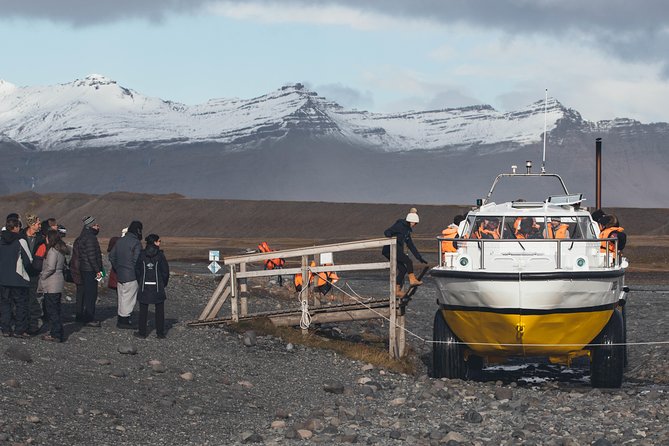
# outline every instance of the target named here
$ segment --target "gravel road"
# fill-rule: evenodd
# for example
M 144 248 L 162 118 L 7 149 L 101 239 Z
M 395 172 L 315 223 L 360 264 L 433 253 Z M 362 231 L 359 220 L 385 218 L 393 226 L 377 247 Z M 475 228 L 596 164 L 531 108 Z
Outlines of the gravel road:
M 408 307 L 408 341 L 421 360 L 421 368 L 415 376 L 398 374 L 344 358 L 330 351 L 290 345 L 273 337 L 234 333 L 221 327 L 189 327 L 185 324 L 200 312 L 217 284 L 206 275 L 176 273 L 170 283 L 165 311 L 169 329 L 166 339 L 157 339 L 154 332 L 145 340 L 134 338 L 131 331 L 115 328 L 116 296 L 105 289 L 99 300 L 99 316 L 103 319 L 102 328 L 82 327 L 72 322 L 66 322 L 67 342 L 58 344 L 32 339 L 0 338 L 0 444 L 115 444 L 210 445 L 233 444 L 361 444 L 426 445 L 449 444 L 493 445 L 508 444 L 547 445 L 669 444 L 669 371 L 666 366 L 667 344 L 629 346 L 629 368 L 622 389 L 606 390 L 590 388 L 587 367 L 561 368 L 539 363 L 520 364 L 513 370 L 486 369 L 482 383 L 428 378 L 431 346 L 422 339 L 430 339 L 437 291 L 429 279 Z M 669 286 L 631 285 L 628 313 L 628 341 L 633 342 L 669 341 L 666 306 L 669 302 Z M 384 292 L 388 284 L 381 276 L 356 277 L 341 280 L 362 295 Z M 346 335 L 362 328 L 384 332 L 380 321 L 336 325 Z M 285 305 L 268 294 L 263 296 L 265 306 Z M 73 304 L 65 300 L 64 312 L 69 321 L 73 321 Z

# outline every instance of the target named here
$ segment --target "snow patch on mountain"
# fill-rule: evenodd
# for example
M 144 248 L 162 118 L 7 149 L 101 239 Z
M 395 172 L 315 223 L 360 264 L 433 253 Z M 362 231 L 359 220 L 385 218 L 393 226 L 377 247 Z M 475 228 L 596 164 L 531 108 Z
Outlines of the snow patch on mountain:
M 143 95 L 99 74 L 92 74 L 83 79 L 60 85 L 43 87 L 18 87 L 0 80 L 0 131 L 17 141 L 30 144 L 41 150 L 105 147 L 130 148 L 146 144 L 167 145 L 208 142 L 227 143 L 241 143 L 269 138 L 281 138 L 289 132 L 304 132 L 314 135 L 328 135 L 388 151 L 425 150 L 505 143 L 511 147 L 540 141 L 544 130 L 544 100 L 514 112 L 502 113 L 489 106 L 477 106 L 430 111 L 384 114 L 345 109 L 298 84 L 286 86 L 262 96 L 250 99 L 213 99 L 203 104 L 190 106 Z M 571 112 L 554 99 L 549 100 L 547 112 L 548 132 Z

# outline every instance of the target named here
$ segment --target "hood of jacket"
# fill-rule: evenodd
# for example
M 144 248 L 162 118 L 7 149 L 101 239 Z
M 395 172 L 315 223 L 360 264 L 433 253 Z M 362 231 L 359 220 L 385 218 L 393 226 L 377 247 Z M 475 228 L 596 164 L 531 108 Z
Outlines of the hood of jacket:
M 12 232 L 8 230 L 3 230 L 0 235 L 0 240 L 3 244 L 7 244 L 7 245 L 12 243 L 21 237 L 19 233 Z
M 160 249 L 156 246 L 152 244 L 146 247 L 145 251 L 145 255 L 150 258 L 156 257 L 160 252 Z

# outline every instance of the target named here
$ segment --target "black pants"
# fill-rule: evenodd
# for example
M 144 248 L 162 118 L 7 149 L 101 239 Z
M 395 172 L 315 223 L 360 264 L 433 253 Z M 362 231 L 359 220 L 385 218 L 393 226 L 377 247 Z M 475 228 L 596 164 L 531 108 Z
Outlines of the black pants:
M 62 341 L 64 337 L 61 310 L 61 293 L 44 293 L 44 300 L 43 300 L 48 320 L 50 324 L 50 335 L 53 337 Z
M 2 332 L 6 334 L 12 332 L 12 325 L 14 325 L 14 332 L 17 334 L 24 334 L 28 329 L 29 320 L 28 309 L 28 287 L 10 287 L 0 286 L 0 323 Z
M 96 279 L 96 272 L 90 271 L 81 271 L 80 273 L 82 278 L 84 295 L 83 296 L 83 322 L 90 322 L 95 320 L 95 307 L 97 299 L 98 289 L 98 283 Z
M 164 302 L 155 304 L 155 320 L 156 334 L 161 336 L 165 334 L 164 327 Z M 139 314 L 138 330 L 140 335 L 145 336 L 147 335 L 147 328 L 148 312 L 149 304 L 144 304 L 140 303 L 139 306 L 140 311 Z
M 83 283 L 81 284 L 76 284 L 75 310 L 75 320 L 78 322 L 84 322 L 84 287 Z
M 412 260 L 402 251 L 404 250 L 397 249 L 397 271 L 396 284 L 401 286 L 404 284 L 404 280 L 407 273 L 412 273 L 414 272 Z M 390 246 L 384 246 L 382 250 L 382 254 L 390 261 Z

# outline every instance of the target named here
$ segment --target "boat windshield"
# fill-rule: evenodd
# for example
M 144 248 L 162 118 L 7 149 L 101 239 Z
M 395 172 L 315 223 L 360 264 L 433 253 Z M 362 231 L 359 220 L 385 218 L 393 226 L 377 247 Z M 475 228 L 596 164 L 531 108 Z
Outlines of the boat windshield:
M 531 217 L 519 215 L 498 216 L 469 216 L 465 232 L 471 238 L 492 239 L 597 239 L 591 220 L 588 216 L 539 216 Z
M 507 174 L 497 178 L 492 188 L 486 201 L 499 203 L 522 200 L 530 202 L 544 202 L 550 195 L 564 195 L 568 193 L 557 175 L 548 174 L 544 175 L 535 174 L 531 175 L 525 175 L 521 174 L 513 175 Z

